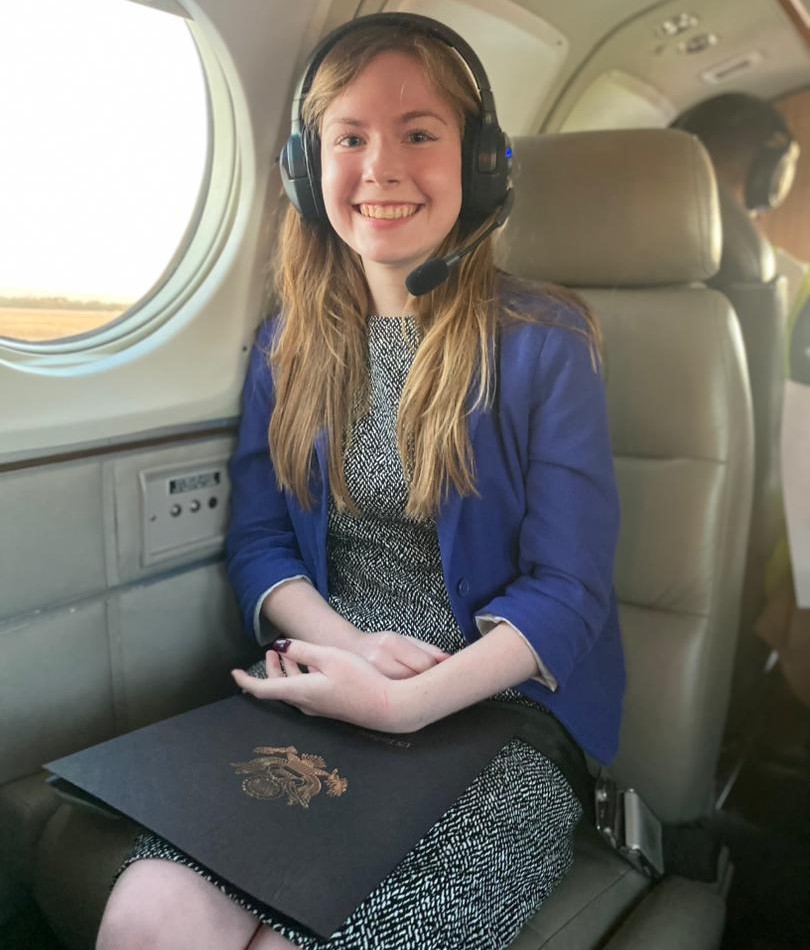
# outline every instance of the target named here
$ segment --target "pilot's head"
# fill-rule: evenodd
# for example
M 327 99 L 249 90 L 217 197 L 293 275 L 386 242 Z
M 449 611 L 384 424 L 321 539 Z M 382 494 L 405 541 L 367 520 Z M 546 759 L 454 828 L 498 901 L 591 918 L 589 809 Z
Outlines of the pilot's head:
M 764 100 L 742 93 L 726 93 L 703 101 L 690 109 L 676 120 L 674 126 L 695 134 L 702 142 L 712 158 L 719 182 L 732 192 L 753 215 L 777 208 L 787 196 L 793 183 L 800 150 L 780 112 Z

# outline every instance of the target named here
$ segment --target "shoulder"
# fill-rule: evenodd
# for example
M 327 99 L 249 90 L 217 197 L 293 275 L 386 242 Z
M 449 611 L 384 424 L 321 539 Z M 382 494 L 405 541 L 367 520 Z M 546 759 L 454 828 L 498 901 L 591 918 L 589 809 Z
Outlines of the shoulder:
M 271 349 L 280 324 L 279 316 L 275 314 L 264 319 L 255 330 L 253 342 L 249 355 L 247 371 L 243 388 L 243 397 L 245 406 L 255 403 L 261 406 L 267 406 L 272 399 L 273 381 L 269 358 Z
M 585 359 L 593 364 L 598 345 L 598 332 L 586 306 L 573 292 L 560 288 L 552 288 L 504 274 L 499 279 L 499 335 L 503 359 L 516 366 L 525 365 L 537 371 L 539 364 L 558 359 Z
M 280 312 L 275 312 L 264 317 L 256 330 L 254 340 L 254 348 L 264 352 L 269 351 L 282 325 L 282 318 Z

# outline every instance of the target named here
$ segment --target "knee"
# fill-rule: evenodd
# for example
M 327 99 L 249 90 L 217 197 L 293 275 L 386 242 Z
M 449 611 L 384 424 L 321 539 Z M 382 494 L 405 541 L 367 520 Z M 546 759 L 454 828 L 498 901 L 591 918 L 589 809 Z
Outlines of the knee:
M 168 862 L 144 860 L 132 865 L 123 873 L 114 887 L 104 911 L 97 938 L 96 950 L 142 950 L 173 946 L 173 933 L 178 925 L 182 907 L 182 880 L 172 873 L 172 867 Z

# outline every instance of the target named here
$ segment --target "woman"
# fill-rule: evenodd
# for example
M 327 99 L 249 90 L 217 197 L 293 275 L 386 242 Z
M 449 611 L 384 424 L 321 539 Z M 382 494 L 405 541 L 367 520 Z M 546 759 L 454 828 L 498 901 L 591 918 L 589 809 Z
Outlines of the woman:
M 249 628 L 266 643 L 265 620 L 280 634 L 261 669 L 232 674 L 239 687 L 261 698 L 281 699 L 308 713 L 393 732 L 409 732 L 491 696 L 521 705 L 539 720 L 553 712 L 585 750 L 604 761 L 615 753 L 624 673 L 611 578 L 618 517 L 602 385 L 596 366 L 597 333 L 592 318 L 567 301 L 497 274 L 488 237 L 432 293 L 413 299 L 404 280 L 417 266 L 482 235 L 498 206 L 483 221 L 470 198 L 470 132 L 480 121 L 480 95 L 443 28 L 421 18 L 381 16 L 360 20 L 327 47 L 303 104 L 303 120 L 319 167 L 307 171 L 320 221 L 287 209 L 277 279 L 282 314 L 262 329 L 246 382 L 239 442 L 232 464 L 232 520 L 228 542 L 229 570 Z M 514 739 L 327 943 L 297 931 L 151 835 L 142 837 L 119 878 L 102 923 L 98 946 L 281 948 L 505 948 L 571 865 L 573 831 L 582 809 L 561 771 L 534 748 Z

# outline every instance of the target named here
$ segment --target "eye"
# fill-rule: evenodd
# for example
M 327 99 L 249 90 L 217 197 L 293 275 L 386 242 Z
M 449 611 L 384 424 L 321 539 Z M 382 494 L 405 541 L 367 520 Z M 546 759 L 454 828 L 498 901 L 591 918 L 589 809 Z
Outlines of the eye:
M 337 143 L 339 145 L 346 148 L 354 148 L 362 144 L 362 140 L 360 136 L 353 133 L 349 133 L 338 138 Z
M 409 141 L 414 144 L 421 144 L 436 140 L 436 136 L 424 130 L 412 130 L 407 133 L 408 142 Z

